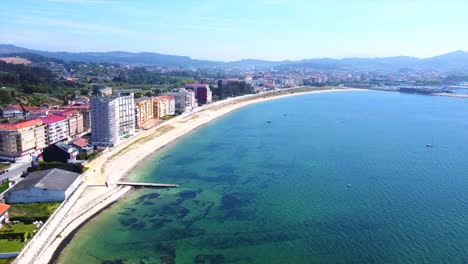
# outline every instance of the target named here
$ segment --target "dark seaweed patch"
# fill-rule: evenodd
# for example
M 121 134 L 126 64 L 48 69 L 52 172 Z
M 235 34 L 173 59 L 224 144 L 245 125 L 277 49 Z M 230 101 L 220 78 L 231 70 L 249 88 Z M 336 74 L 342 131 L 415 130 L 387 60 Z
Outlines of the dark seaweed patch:
M 221 222 L 225 222 L 227 220 L 233 220 L 248 221 L 252 221 L 256 219 L 256 215 L 255 212 L 248 210 L 238 208 L 236 209 L 228 210 L 217 219 Z
M 127 218 L 123 217 L 119 219 L 120 224 L 122 224 L 122 225 L 127 227 L 133 224 L 139 220 L 136 218 Z
M 145 228 L 146 227 L 146 223 L 141 221 L 140 221 L 133 223 L 131 226 L 132 229 L 140 230 Z
M 190 213 L 190 210 L 182 206 L 176 201 L 175 203 L 171 203 L 166 205 L 159 209 L 160 208 L 155 208 L 154 210 L 155 212 L 159 212 L 160 216 L 166 216 L 180 218 L 178 219 L 183 218 Z
M 118 260 L 107 260 L 100 263 L 104 264 L 124 264 L 124 260 L 120 259 L 116 259 Z
M 173 257 L 169 256 L 161 256 L 160 259 L 160 263 L 163 264 L 173 264 L 175 263 L 175 259 Z
M 166 227 L 166 225 L 173 222 L 172 220 L 168 219 L 153 219 L 149 221 L 152 223 L 151 227 L 154 231 L 155 230 Z
M 137 203 L 139 203 L 143 201 L 152 200 L 157 198 L 161 195 L 159 193 L 153 192 L 155 193 L 151 193 L 140 196 L 137 200 Z
M 196 264 L 220 264 L 225 263 L 225 259 L 224 255 L 218 254 L 200 254 L 195 257 L 194 262 Z
M 163 255 L 167 255 L 173 258 L 175 258 L 176 254 L 176 247 L 174 243 L 160 243 L 156 244 L 156 250 L 157 252 L 162 254 Z
M 145 213 L 143 217 L 148 218 L 152 218 L 156 217 L 157 214 L 153 213 Z
M 232 233 L 226 236 L 218 236 L 204 237 L 200 245 L 207 248 L 214 247 L 220 249 L 237 248 L 235 247 L 253 246 L 262 244 L 267 243 L 288 241 L 296 239 L 301 236 L 298 234 L 289 234 L 288 231 L 282 231 L 273 230 L 275 231 L 256 232 L 255 234 L 249 233 Z
M 216 173 L 216 174 L 229 173 L 231 174 L 234 173 L 235 169 L 236 168 L 230 165 L 221 165 L 223 166 L 218 166 L 209 168 L 210 171 Z
M 201 192 L 200 188 L 199 190 L 191 190 L 183 191 L 179 193 L 180 198 L 185 199 L 183 200 L 195 198 L 197 195 L 197 194 Z
M 241 207 L 246 205 L 252 201 L 255 195 L 250 193 L 241 193 L 237 192 L 235 193 L 231 193 L 223 195 L 221 199 L 221 208 L 225 210 L 229 210 L 235 208 Z
M 192 237 L 202 236 L 207 232 L 203 229 L 189 227 L 193 223 L 188 223 L 184 228 L 180 229 L 172 229 L 168 230 L 167 235 L 173 239 L 177 240 L 182 239 L 184 239 Z
M 123 208 L 121 212 L 118 212 L 118 214 L 123 215 L 133 215 L 133 213 L 137 210 L 134 208 L 130 208 L 126 207 L 128 208 Z

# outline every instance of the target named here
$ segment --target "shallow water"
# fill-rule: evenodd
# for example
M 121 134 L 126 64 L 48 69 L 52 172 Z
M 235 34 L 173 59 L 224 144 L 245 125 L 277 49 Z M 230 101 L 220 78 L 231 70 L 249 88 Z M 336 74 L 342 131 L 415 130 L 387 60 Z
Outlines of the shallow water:
M 130 181 L 176 183 L 182 185 L 179 189 L 165 190 L 139 189 L 86 224 L 65 249 L 59 259 L 60 263 L 463 263 L 468 260 L 468 99 L 437 97 L 371 91 L 311 94 L 275 100 L 248 106 L 220 118 L 149 157 L 131 174 Z

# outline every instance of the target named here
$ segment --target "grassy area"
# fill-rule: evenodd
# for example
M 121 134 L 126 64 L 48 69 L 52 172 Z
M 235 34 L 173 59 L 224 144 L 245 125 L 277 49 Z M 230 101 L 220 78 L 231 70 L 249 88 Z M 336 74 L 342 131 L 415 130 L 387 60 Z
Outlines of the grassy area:
M 13 258 L 9 259 L 0 259 L 0 264 L 8 264 L 12 263 L 15 259 Z
M 9 185 L 9 182 L 11 181 L 5 181 L 4 183 L 0 184 L 0 193 L 1 193 L 8 189 Z
M 36 226 L 32 224 L 28 224 L 20 223 L 16 224 L 8 223 L 10 224 L 4 226 L 0 231 L 0 235 L 4 234 L 13 233 L 25 233 L 32 234 L 36 233 L 33 231 L 37 230 Z M 0 239 L 0 251 L 1 253 L 10 252 L 17 252 L 21 251 L 22 247 L 28 242 L 21 239 Z
M 6 169 L 10 167 L 11 166 L 3 163 L 0 163 L 0 170 Z
M 123 139 L 127 139 L 133 136 L 133 134 L 128 134 L 124 136 Z
M 39 229 L 31 222 L 36 221 L 41 221 L 45 222 L 61 203 L 34 203 L 32 204 L 12 204 L 10 211 L 10 221 L 17 220 L 21 222 L 17 224 L 10 223 L 4 226 L 0 231 L 0 252 L 19 252 L 27 242 L 24 239 L 24 234 L 30 239 Z M 19 234 L 19 237 L 11 238 L 12 234 Z M 11 263 L 9 262 L 0 262 L 0 264 L 5 263 Z M 9 239 L 5 237 L 9 235 Z
M 169 116 L 165 116 L 160 119 L 162 120 L 167 120 L 171 119 L 175 117 L 174 115 L 167 115 Z
M 156 129 L 156 132 L 163 133 L 165 133 L 175 128 L 175 127 L 168 125 L 164 125 L 166 126 L 162 126 Z
M 10 220 L 18 220 L 23 222 L 27 222 L 27 220 L 33 220 L 31 221 L 39 220 L 43 221 L 48 218 L 49 218 L 52 213 L 60 206 L 60 203 L 33 203 L 31 204 L 12 204 L 10 211 Z

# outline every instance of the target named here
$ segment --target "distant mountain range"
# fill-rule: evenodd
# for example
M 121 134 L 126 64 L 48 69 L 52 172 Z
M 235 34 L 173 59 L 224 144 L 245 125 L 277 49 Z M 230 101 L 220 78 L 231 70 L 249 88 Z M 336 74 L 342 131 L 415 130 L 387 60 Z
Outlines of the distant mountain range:
M 305 68 L 320 71 L 334 71 L 338 70 L 357 71 L 378 71 L 385 72 L 418 71 L 422 70 L 427 71 L 435 71 L 449 73 L 468 74 L 468 52 L 459 50 L 451 53 L 424 59 L 404 56 L 380 58 L 356 58 L 334 59 L 327 58 L 321 59 L 308 59 L 297 61 L 272 61 L 248 59 L 229 62 L 202 60 L 191 59 L 187 56 L 166 55 L 157 53 L 145 52 L 136 53 L 120 51 L 106 52 L 52 52 L 28 49 L 8 44 L 0 44 L 0 55 L 4 56 L 9 54 L 30 53 L 41 55 L 47 57 L 69 61 L 76 61 L 102 63 L 102 62 L 139 65 L 170 67 L 212 67 L 235 68 L 249 68 L 266 69 L 264 68 L 288 69 Z

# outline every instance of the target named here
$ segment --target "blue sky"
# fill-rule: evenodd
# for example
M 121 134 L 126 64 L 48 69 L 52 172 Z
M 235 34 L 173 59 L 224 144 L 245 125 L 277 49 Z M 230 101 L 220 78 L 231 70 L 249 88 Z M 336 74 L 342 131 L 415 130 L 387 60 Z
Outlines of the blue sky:
M 138 52 L 146 51 L 189 56 L 193 58 L 219 60 L 233 60 L 248 58 L 276 60 L 327 57 L 377 57 L 401 55 L 428 57 L 461 49 L 468 50 L 468 0 L 234 0 L 87 0 L 2 0 L 0 7 L 0 43 L 9 43 L 29 48 L 53 51 L 105 51 L 118 50 Z

